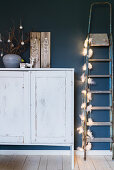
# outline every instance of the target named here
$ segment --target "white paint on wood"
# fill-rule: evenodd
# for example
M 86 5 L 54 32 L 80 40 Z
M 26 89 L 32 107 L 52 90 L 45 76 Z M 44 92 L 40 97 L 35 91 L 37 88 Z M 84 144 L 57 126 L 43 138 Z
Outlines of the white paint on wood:
M 74 165 L 74 154 L 73 150 L 74 140 L 74 107 L 74 70 L 72 69 L 46 69 L 33 71 L 29 69 L 21 69 L 19 70 L 4 71 L 0 71 L 0 132 L 0 143 L 5 144 L 32 145 L 32 144 L 36 145 L 40 145 L 68 146 L 72 146 L 72 150 L 71 154 L 72 158 L 72 169 Z
M 0 72 L 0 115 L 0 142 L 3 143 L 7 142 L 12 143 L 26 143 L 26 139 L 25 138 L 28 128 L 25 115 L 28 114 L 25 109 L 27 109 L 28 105 L 27 101 L 26 103 L 26 98 L 28 98 L 26 91 L 28 90 L 28 82 L 25 83 L 24 80 L 26 78 L 27 72 L 26 74 L 23 72 Z M 26 92 L 26 97 L 25 95 Z M 26 121 L 26 125 L 25 123 Z

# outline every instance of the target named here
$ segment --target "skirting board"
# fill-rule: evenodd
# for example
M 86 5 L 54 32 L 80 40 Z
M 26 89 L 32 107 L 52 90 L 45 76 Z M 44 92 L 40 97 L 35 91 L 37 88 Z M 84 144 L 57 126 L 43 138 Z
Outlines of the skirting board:
M 0 150 L 0 155 L 70 155 L 71 153 L 71 151 L 69 150 Z M 97 155 L 101 156 L 108 155 L 108 156 L 112 155 L 112 152 L 110 150 L 91 150 L 87 152 L 87 155 L 94 155 L 92 156 Z M 75 154 L 78 155 L 83 155 L 84 153 L 80 151 L 75 150 Z

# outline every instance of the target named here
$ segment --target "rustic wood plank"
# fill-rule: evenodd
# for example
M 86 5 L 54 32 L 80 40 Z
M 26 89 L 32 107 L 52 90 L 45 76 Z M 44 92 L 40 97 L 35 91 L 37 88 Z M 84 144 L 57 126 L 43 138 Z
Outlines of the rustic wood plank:
M 105 156 L 105 158 L 112 170 L 114 170 L 114 160 L 112 160 L 112 156 Z
M 93 163 L 95 168 L 97 169 L 95 170 L 102 170 L 100 169 L 107 170 L 111 170 L 111 168 L 108 163 L 105 159 L 105 157 L 103 156 L 91 156 L 90 159 L 91 159 Z
M 85 162 L 83 156 L 77 156 L 77 160 L 78 164 L 80 170 L 95 170 L 95 167 L 92 162 L 90 158 L 91 157 L 87 157 L 87 159 Z
M 109 46 L 109 42 L 107 34 L 90 34 L 91 43 L 89 44 L 92 46 Z
M 39 165 L 38 170 L 47 170 L 47 156 L 41 156 L 40 160 L 40 164 Z
M 50 68 L 50 32 L 41 32 L 41 68 Z
M 33 59 L 35 62 L 33 66 L 35 68 L 40 68 L 40 32 L 30 32 L 30 63 L 32 64 Z
M 27 158 L 22 169 L 23 170 L 38 170 L 39 165 L 40 161 L 40 156 L 27 156 Z

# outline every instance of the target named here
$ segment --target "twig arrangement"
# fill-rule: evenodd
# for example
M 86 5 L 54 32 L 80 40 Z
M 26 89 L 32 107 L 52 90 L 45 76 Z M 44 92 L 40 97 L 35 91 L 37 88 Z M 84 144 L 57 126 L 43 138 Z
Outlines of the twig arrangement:
M 23 36 L 23 27 L 21 24 L 20 27 L 16 29 L 14 25 L 10 30 L 9 34 L 9 38 L 8 36 L 8 32 L 6 35 L 3 36 L 0 32 L 0 51 L 1 57 L 5 54 L 16 54 L 20 55 L 24 53 L 28 47 L 30 42 L 30 38 L 29 33 L 25 33 Z

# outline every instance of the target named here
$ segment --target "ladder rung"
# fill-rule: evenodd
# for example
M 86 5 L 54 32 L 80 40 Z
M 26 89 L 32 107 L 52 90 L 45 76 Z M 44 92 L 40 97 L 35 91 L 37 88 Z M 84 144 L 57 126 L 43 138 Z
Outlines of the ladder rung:
M 90 62 L 109 62 L 113 60 L 110 59 L 89 59 Z
M 89 78 L 107 78 L 111 77 L 111 75 L 88 75 Z
M 111 144 L 112 140 L 111 138 L 94 138 L 92 139 L 87 139 L 88 142 L 110 142 Z
M 107 107 L 103 106 L 104 107 L 100 106 L 98 107 L 96 106 L 91 108 L 93 109 L 91 110 L 111 110 L 111 107 L 109 106 L 105 106 Z
M 110 91 L 90 91 L 91 93 L 96 94 L 106 94 L 106 93 L 110 94 L 112 92 Z
M 93 121 L 92 126 L 112 126 L 112 123 L 110 122 L 94 122 Z M 89 125 L 88 121 L 87 123 L 87 127 Z

